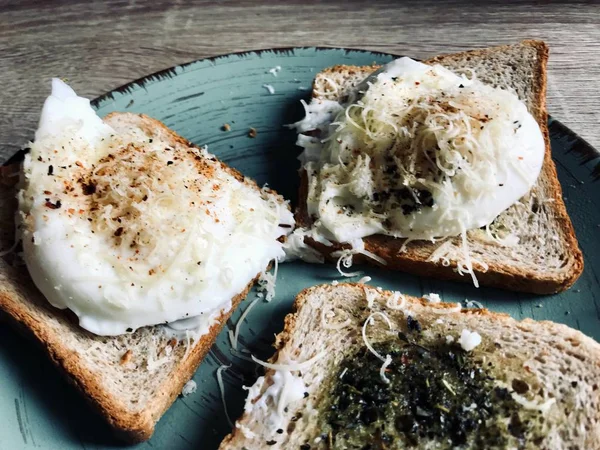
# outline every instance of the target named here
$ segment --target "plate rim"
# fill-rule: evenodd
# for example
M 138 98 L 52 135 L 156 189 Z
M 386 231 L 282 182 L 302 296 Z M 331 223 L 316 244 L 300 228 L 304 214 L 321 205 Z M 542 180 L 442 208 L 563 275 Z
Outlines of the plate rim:
M 263 53 L 272 52 L 276 54 L 292 53 L 297 50 L 309 50 L 313 49 L 317 51 L 337 50 L 341 50 L 347 53 L 351 52 L 368 53 L 380 56 L 385 56 L 402 57 L 406 55 L 350 47 L 324 46 L 284 46 L 280 47 L 271 47 L 233 52 L 226 53 L 200 58 L 153 72 L 128 82 L 102 94 L 90 100 L 90 103 L 94 109 L 98 109 L 101 103 L 112 98 L 113 92 L 126 93 L 135 85 L 143 87 L 146 83 L 157 79 L 161 80 L 165 78 L 177 76 L 176 69 L 180 68 L 184 68 L 196 63 L 207 61 L 214 62 L 220 59 L 235 56 L 242 58 L 248 55 L 253 54 L 261 55 Z

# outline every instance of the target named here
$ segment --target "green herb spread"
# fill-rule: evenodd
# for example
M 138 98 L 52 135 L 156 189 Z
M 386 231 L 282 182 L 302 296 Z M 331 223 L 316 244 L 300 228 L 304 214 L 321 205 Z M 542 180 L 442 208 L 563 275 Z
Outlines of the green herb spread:
M 380 374 L 382 362 L 365 347 L 341 363 L 338 373 L 327 388 L 326 400 L 322 403 L 319 418 L 319 434 L 329 449 L 365 449 L 427 448 L 434 442 L 440 444 L 434 448 L 472 448 L 481 449 L 513 447 L 522 448 L 526 442 L 540 442 L 542 437 L 538 425 L 543 419 L 538 412 L 524 409 L 514 401 L 509 390 L 497 386 L 487 367 L 457 346 L 440 342 L 434 345 L 421 345 L 404 334 L 400 332 L 397 340 L 373 345 L 378 353 L 392 356 L 392 362 L 385 370 L 386 383 Z

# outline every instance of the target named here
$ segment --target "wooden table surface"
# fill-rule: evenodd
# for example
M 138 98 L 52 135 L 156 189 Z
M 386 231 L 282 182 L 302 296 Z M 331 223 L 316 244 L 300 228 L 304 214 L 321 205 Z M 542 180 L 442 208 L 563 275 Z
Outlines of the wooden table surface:
M 6 159 L 33 136 L 43 100 L 49 93 L 49 79 L 55 76 L 68 78 L 77 93 L 91 98 L 152 72 L 204 57 L 246 50 L 290 46 L 331 46 L 361 48 L 423 58 L 436 54 L 517 41 L 527 38 L 541 38 L 551 46 L 548 94 L 549 112 L 600 149 L 600 2 L 510 2 L 470 5 L 469 1 L 428 2 L 350 1 L 313 2 L 308 0 L 280 2 L 266 1 L 226 1 L 218 2 L 109 0 L 101 2 L 74 1 L 0 0 L 0 161 Z

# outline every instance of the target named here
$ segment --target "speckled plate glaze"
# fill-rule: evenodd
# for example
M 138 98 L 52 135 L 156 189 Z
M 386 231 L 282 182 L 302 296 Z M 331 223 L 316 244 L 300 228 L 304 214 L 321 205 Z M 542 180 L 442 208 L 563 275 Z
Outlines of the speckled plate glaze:
M 337 64 L 361 65 L 387 62 L 395 56 L 356 50 L 313 48 L 297 48 L 235 54 L 202 60 L 163 71 L 136 81 L 94 100 L 93 104 L 102 116 L 116 110 L 144 113 L 156 118 L 195 143 L 208 146 L 219 158 L 262 184 L 267 183 L 293 202 L 296 198 L 299 149 L 294 146 L 295 134 L 283 125 L 301 119 L 304 112 L 298 100 L 309 97 L 312 78 L 322 68 Z M 600 154 L 558 121 L 550 119 L 552 150 L 567 205 L 585 256 L 586 268 L 579 281 L 566 293 L 543 297 L 484 288 L 476 289 L 468 284 L 444 282 L 364 267 L 363 271 L 373 278 L 372 284 L 414 295 L 437 292 L 447 301 L 477 300 L 490 309 L 509 313 L 516 318 L 548 319 L 564 323 L 600 341 L 600 181 Z M 95 449 L 124 448 L 111 435 L 109 428 L 94 414 L 77 392 L 66 383 L 41 351 L 11 330 L 1 327 L 0 336 L 0 449 Z M 232 366 L 223 373 L 227 406 L 233 420 L 241 414 L 245 395 L 242 385 L 249 385 L 257 378 L 257 369 L 253 364 L 232 356 L 226 335 L 254 296 L 253 292 L 232 318 L 194 377 L 198 385 L 197 392 L 185 398 L 179 398 L 160 421 L 151 440 L 131 448 L 188 449 L 216 449 L 229 429 L 216 379 L 216 369 L 223 364 Z M 259 302 L 242 325 L 240 343 L 258 357 L 269 358 L 274 334 L 282 329 L 284 316 L 290 311 L 294 297 L 301 289 L 316 284 L 330 282 L 338 276 L 334 267 L 297 262 L 280 265 L 275 299 L 269 303 Z M 248 137 L 249 128 L 257 129 L 256 138 Z M 227 122 L 232 129 L 226 132 L 220 128 Z M 281 66 L 276 76 L 269 70 Z M 271 85 L 274 91 L 272 95 L 264 85 Z

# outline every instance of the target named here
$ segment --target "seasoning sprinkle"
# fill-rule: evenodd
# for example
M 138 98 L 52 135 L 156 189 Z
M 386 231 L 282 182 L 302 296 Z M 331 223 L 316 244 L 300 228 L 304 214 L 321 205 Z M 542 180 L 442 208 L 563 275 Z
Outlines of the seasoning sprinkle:
M 53 203 L 48 200 L 47 202 L 46 200 L 45 206 L 50 209 L 57 209 L 61 208 L 62 205 L 60 200 L 57 200 L 56 203 Z

